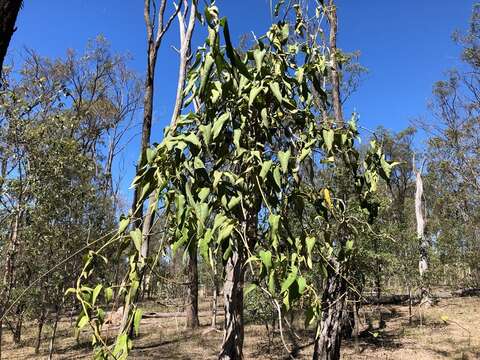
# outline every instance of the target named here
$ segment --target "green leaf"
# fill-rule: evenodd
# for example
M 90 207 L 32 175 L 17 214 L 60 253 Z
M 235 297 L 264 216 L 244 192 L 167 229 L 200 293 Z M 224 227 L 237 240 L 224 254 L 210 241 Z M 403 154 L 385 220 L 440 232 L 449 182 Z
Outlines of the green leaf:
M 224 239 L 229 238 L 234 228 L 234 226 L 233 224 L 229 224 L 227 225 L 222 227 L 222 228 L 219 233 L 217 241 L 219 243 L 221 243 Z
M 263 60 L 266 54 L 266 50 L 260 50 L 258 47 L 254 52 L 254 57 L 256 65 L 257 71 L 260 72 L 263 62 Z
M 197 217 L 202 224 L 204 225 L 206 222 L 207 218 L 209 214 L 209 208 L 207 203 L 200 203 L 196 205 L 195 209 L 197 216 Z
M 81 329 L 86 326 L 89 322 L 89 317 L 85 314 L 84 314 L 77 323 L 77 328 L 79 329 Z
M 92 296 L 92 298 L 91 302 L 93 306 L 94 305 L 99 294 L 103 287 L 101 284 L 98 284 L 93 291 Z
M 278 156 L 282 170 L 284 174 L 288 172 L 288 164 L 291 153 L 290 149 L 285 152 L 284 151 L 280 151 L 278 152 Z
M 273 173 L 274 178 L 275 182 L 280 190 L 281 187 L 281 176 L 280 171 L 278 167 L 275 167 Z
M 209 249 L 209 245 L 213 237 L 213 233 L 212 229 L 207 229 L 204 235 L 199 241 L 198 245 L 199 247 L 200 254 L 207 263 L 209 260 L 209 255 L 208 251 Z
M 199 149 L 201 148 L 201 144 L 198 138 L 194 133 L 191 133 L 185 137 L 184 140 L 184 141 L 189 143 L 195 146 Z
M 247 285 L 244 290 L 244 296 L 246 296 L 252 291 L 257 288 L 257 285 L 255 283 L 251 283 Z
M 315 237 L 308 237 L 305 239 L 307 248 L 307 253 L 311 256 L 314 245 L 315 245 L 316 239 Z
M 306 287 L 306 279 L 303 277 L 301 276 L 297 278 L 298 290 L 300 295 L 303 295 L 304 291 Z
M 281 104 L 283 100 L 282 94 L 281 93 L 279 84 L 276 82 L 272 82 L 268 84 L 272 92 L 279 103 Z
M 230 199 L 227 206 L 229 210 L 231 210 L 239 204 L 240 204 L 241 200 L 241 196 L 235 196 Z
M 212 128 L 212 124 L 210 123 L 207 125 L 203 125 L 203 124 L 199 126 L 199 129 L 203 137 L 204 141 L 206 145 L 209 145 L 211 137 Z
M 143 313 L 142 309 L 137 308 L 135 311 L 134 315 L 134 319 L 133 323 L 134 327 L 134 331 L 136 335 L 137 336 L 138 336 L 140 324 Z
M 104 289 L 104 296 L 107 303 L 111 301 L 113 297 L 113 289 L 110 287 Z
M 147 148 L 146 151 L 146 155 L 147 161 L 148 163 L 152 163 L 155 158 L 156 154 L 156 151 L 151 148 Z
M 272 160 L 267 160 L 269 161 L 265 161 L 262 163 L 262 167 L 260 173 L 260 178 L 265 179 L 265 178 L 270 170 L 271 167 L 273 163 Z
M 258 95 L 263 89 L 263 87 L 259 86 L 261 87 L 252 87 L 252 89 L 250 91 L 249 97 L 249 101 L 248 105 L 250 108 Z
M 214 63 L 214 59 L 212 55 L 210 53 L 206 56 L 202 71 L 201 72 L 201 78 L 199 90 L 200 93 L 203 93 L 205 89 L 212 67 Z
M 198 157 L 198 156 L 194 158 L 194 169 L 198 170 L 201 169 L 205 169 L 205 165 L 200 157 Z
M 296 72 L 296 78 L 298 83 L 301 84 L 303 83 L 304 75 L 304 71 L 305 71 L 304 67 L 299 67 Z
M 299 161 L 301 162 L 308 156 L 309 156 L 311 152 L 311 148 L 303 148 L 300 155 Z
M 142 234 L 141 230 L 137 228 L 137 229 L 134 230 L 130 232 L 130 236 L 138 252 L 142 251 L 141 250 L 142 240 Z
M 231 114 L 228 112 L 221 115 L 221 116 L 214 121 L 212 132 L 213 132 L 213 140 L 215 140 L 219 135 L 222 130 L 225 123 L 228 119 L 230 119 Z
M 281 293 L 285 293 L 295 281 L 297 279 L 298 269 L 296 266 L 292 266 L 292 269 L 287 278 L 282 282 L 281 287 Z
M 120 221 L 119 226 L 119 228 L 118 233 L 121 234 L 126 230 L 129 225 L 130 221 L 130 219 L 128 218 L 124 218 Z
M 324 129 L 322 132 L 323 138 L 327 151 L 331 151 L 333 147 L 334 137 L 334 132 L 332 129 L 326 130 Z
M 272 266 L 272 253 L 269 251 L 263 251 L 263 250 L 259 252 L 260 259 L 261 259 L 264 266 L 266 267 L 267 271 L 268 272 L 269 272 Z
M 390 163 L 385 160 L 385 156 L 383 155 L 380 159 L 381 166 L 383 171 L 384 171 L 385 175 L 386 178 L 389 179 L 391 175 L 392 171 L 394 167 L 400 164 L 399 162 L 394 162 Z
M 275 291 L 275 273 L 273 270 L 269 275 L 268 286 L 269 291 L 272 295 Z
M 204 202 L 206 198 L 207 198 L 210 193 L 210 189 L 208 188 L 201 188 L 199 192 L 198 193 L 198 197 L 201 202 Z

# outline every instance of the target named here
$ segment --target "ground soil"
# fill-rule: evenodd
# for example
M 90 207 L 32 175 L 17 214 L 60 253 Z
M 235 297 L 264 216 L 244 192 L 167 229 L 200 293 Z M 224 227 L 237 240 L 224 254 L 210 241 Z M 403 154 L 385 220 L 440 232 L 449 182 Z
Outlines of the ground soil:
M 434 306 L 422 310 L 417 307 L 413 307 L 413 317 L 410 323 L 408 307 L 399 305 L 363 307 L 360 314 L 361 334 L 357 340 L 346 340 L 342 349 L 342 359 L 391 359 L 422 360 L 445 359 L 480 359 L 480 297 L 444 299 Z M 143 319 L 140 334 L 135 341 L 135 347 L 131 355 L 131 359 L 215 359 L 223 334 L 219 331 L 209 331 L 210 317 L 208 309 L 208 301 L 202 304 L 201 321 L 202 327 L 194 331 L 185 330 L 185 319 L 181 317 Z M 269 337 L 264 324 L 248 324 L 245 333 L 245 359 L 290 359 L 281 341 L 278 329 Z M 65 318 L 60 321 L 54 359 L 91 359 L 89 332 L 83 332 L 77 345 L 69 319 Z M 48 351 L 48 339 L 50 328 L 46 328 L 40 355 L 34 355 L 34 344 L 36 337 L 36 324 L 29 324 L 25 329 L 21 346 L 13 346 L 8 330 L 4 329 L 3 359 L 45 359 Z M 311 329 L 304 330 L 300 315 L 294 317 L 295 333 L 286 329 L 284 333 L 285 342 L 296 359 L 311 359 L 313 333 Z M 165 311 L 150 304 L 148 311 Z M 116 329 L 111 329 L 112 337 Z M 222 318 L 220 314 L 219 327 Z

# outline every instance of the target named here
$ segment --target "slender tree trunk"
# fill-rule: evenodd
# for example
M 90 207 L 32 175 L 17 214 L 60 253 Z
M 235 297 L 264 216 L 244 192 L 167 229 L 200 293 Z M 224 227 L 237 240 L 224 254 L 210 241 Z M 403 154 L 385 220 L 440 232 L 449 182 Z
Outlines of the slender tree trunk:
M 188 289 L 188 304 L 186 312 L 187 327 L 191 329 L 197 328 L 200 324 L 199 325 L 198 308 L 198 275 L 197 252 L 195 245 L 191 250 L 188 259 L 188 264 L 187 268 L 188 274 L 188 280 L 189 284 Z
M 0 360 L 2 357 L 2 348 L 3 332 L 3 320 L 0 320 Z
M 346 281 L 342 275 L 342 270 L 339 263 L 332 259 L 327 266 L 327 278 L 325 282 L 324 290 L 321 303 L 322 311 L 321 319 L 317 326 L 317 334 L 314 345 L 313 360 L 336 360 L 340 359 L 340 354 L 342 335 L 342 324 L 345 308 L 347 286 Z M 329 44 L 331 67 L 330 77 L 332 88 L 332 101 L 335 124 L 338 127 L 342 127 L 344 123 L 340 90 L 340 76 L 337 58 L 337 37 L 338 27 L 337 10 L 334 0 L 329 0 L 328 4 L 325 8 L 325 13 L 329 23 Z M 344 246 L 345 241 L 340 238 L 340 246 Z
M 213 276 L 213 290 L 212 309 L 212 313 L 211 325 L 214 330 L 217 326 L 217 319 L 218 299 L 218 286 L 217 269 L 216 264 L 215 264 Z
M 321 320 L 318 325 L 319 332 L 315 340 L 313 360 L 336 360 L 340 359 L 340 352 L 342 336 L 342 321 L 345 305 L 345 293 L 347 288 L 345 279 L 339 275 L 340 270 L 339 266 L 336 262 L 330 261 L 330 266 L 328 267 L 326 283 L 321 302 L 322 310 L 322 315 Z
M 342 104 L 340 96 L 340 76 L 337 58 L 337 41 L 338 23 L 336 6 L 334 0 L 330 0 L 326 13 L 330 25 L 329 40 L 329 44 L 331 67 L 331 71 L 332 97 L 332 101 L 336 125 L 339 127 L 343 127 L 343 117 Z
M 415 165 L 415 158 L 413 158 L 413 165 L 416 178 L 415 208 L 416 221 L 417 225 L 417 238 L 419 242 L 419 269 L 421 293 L 421 304 L 430 305 L 430 293 L 426 277 L 428 269 L 428 242 L 425 236 L 425 224 L 424 213 L 422 208 L 423 188 L 423 182 L 421 173 L 421 169 L 417 169 Z
M 55 309 L 57 310 L 56 312 L 53 330 L 49 345 L 49 351 L 48 360 L 53 360 L 54 344 L 56 336 L 57 327 L 59 318 L 60 309 Z
M 244 281 L 243 258 L 243 247 L 241 243 L 237 244 L 238 248 L 234 250 L 232 255 L 227 261 L 225 269 L 224 294 L 224 310 L 225 314 L 224 325 L 224 336 L 220 355 L 218 359 L 225 360 L 243 360 L 244 321 L 243 316 L 243 289 Z
M 0 0 L 0 77 L 2 74 L 2 70 L 4 61 L 10 41 L 16 29 L 15 26 L 18 14 L 22 4 L 22 0 Z
M 231 255 L 227 261 L 225 268 L 224 295 L 224 311 L 225 315 L 224 324 L 224 335 L 219 359 L 224 360 L 243 360 L 244 325 L 244 316 L 243 312 L 244 304 L 244 277 L 245 245 L 241 238 L 237 238 Z M 246 209 L 246 218 L 243 223 L 244 234 L 246 238 L 244 240 L 249 247 L 253 247 L 257 241 L 257 233 L 258 215 L 255 206 Z
M 180 50 L 180 59 L 178 79 L 176 98 L 171 120 L 171 126 L 175 127 L 183 105 L 185 85 L 185 81 L 191 53 L 191 41 L 196 22 L 197 0 L 192 0 L 188 24 L 184 21 L 187 14 L 188 6 L 188 1 L 184 0 L 184 6 L 185 12 L 183 13 L 180 11 L 177 16 L 179 24 L 180 42 L 181 43 Z
M 23 310 L 19 315 L 15 325 L 13 337 L 14 344 L 18 345 L 19 344 L 21 343 L 21 339 L 23 322 Z
M 44 316 L 42 315 L 39 320 L 38 325 L 37 332 L 37 336 L 35 348 L 35 354 L 39 354 L 41 344 L 41 340 L 44 323 Z

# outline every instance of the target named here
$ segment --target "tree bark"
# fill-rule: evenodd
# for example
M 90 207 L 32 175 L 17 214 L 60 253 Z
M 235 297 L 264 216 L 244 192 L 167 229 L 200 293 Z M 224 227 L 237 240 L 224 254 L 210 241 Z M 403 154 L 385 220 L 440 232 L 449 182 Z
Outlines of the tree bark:
M 198 304 L 198 266 L 197 251 L 194 245 L 193 248 L 190 252 L 188 259 L 188 264 L 187 268 L 189 280 L 188 278 L 189 285 L 188 288 L 188 303 L 186 311 L 187 321 L 187 327 L 192 329 L 199 327 Z
M 39 320 L 38 325 L 37 336 L 35 348 L 35 354 L 39 354 L 41 343 L 41 339 L 44 323 L 44 317 L 42 316 Z
M 339 273 L 340 269 L 338 263 L 331 261 L 327 272 L 327 277 L 324 291 L 322 297 L 322 318 L 318 325 L 318 334 L 315 340 L 313 358 L 313 360 L 339 360 L 342 336 L 342 321 L 345 305 L 345 293 L 347 288 L 345 279 Z
M 22 4 L 22 0 L 0 0 L 0 77 L 2 74 L 2 70 L 4 61 L 7 51 L 9 45 L 14 32 L 16 31 L 15 25 L 17 18 L 19 12 Z
M 154 83 L 158 52 L 164 36 L 180 10 L 181 2 L 173 14 L 165 22 L 165 13 L 167 6 L 167 0 L 161 0 L 158 9 L 158 13 L 154 13 L 157 8 L 154 3 L 152 12 L 151 0 L 144 0 L 144 19 L 146 27 L 147 37 L 147 72 L 145 80 L 144 107 L 142 130 L 142 135 L 140 149 L 140 160 L 137 166 L 137 175 L 139 172 L 139 167 L 142 162 L 146 150 L 150 143 L 153 113 Z M 139 198 L 141 189 L 137 187 L 134 190 L 131 213 L 133 218 L 133 228 L 137 229 L 142 227 L 142 241 L 141 256 L 145 258 L 149 251 L 149 242 L 151 226 L 153 223 L 153 215 L 152 200 L 153 192 L 150 198 L 145 220 L 143 214 L 143 201 L 141 202 Z M 119 336 L 125 331 L 132 304 L 138 301 L 138 298 L 125 304 L 124 313 L 121 325 L 119 329 Z M 140 282 L 143 286 L 144 269 L 140 275 Z M 133 329 L 128 330 L 131 333 Z
M 3 332 L 3 320 L 0 320 L 0 360 L 2 357 L 2 348 Z
M 334 0 L 330 0 L 326 13 L 330 25 L 329 40 L 329 45 L 331 66 L 331 70 L 332 96 L 332 103 L 334 112 L 336 127 L 343 127 L 343 116 L 342 105 L 340 95 L 340 76 L 338 68 L 337 53 L 337 41 L 338 23 L 336 7 Z
M 57 310 L 56 312 L 53 330 L 49 345 L 49 351 L 48 360 L 53 360 L 54 344 L 56 336 L 57 327 L 59 318 L 60 309 L 55 309 Z
M 243 248 L 242 244 L 237 244 L 238 248 L 234 250 L 232 255 L 227 261 L 225 269 L 224 294 L 224 310 L 225 314 L 224 325 L 224 334 L 221 351 L 219 359 L 224 360 L 243 360 L 244 321 L 243 314 L 243 289 L 244 281 L 243 258 Z
M 416 221 L 417 225 L 417 238 L 419 242 L 419 269 L 421 293 L 421 304 L 430 305 L 430 293 L 426 277 L 428 269 L 428 242 L 425 236 L 425 224 L 424 213 L 422 208 L 423 186 L 423 182 L 421 173 L 423 169 L 417 169 L 415 163 L 415 156 L 413 159 L 413 166 L 416 178 L 415 208 Z
M 15 324 L 13 340 L 16 345 L 20 344 L 21 343 L 21 339 L 23 323 L 23 310 L 18 316 L 17 320 Z
M 218 289 L 217 268 L 215 263 L 214 267 L 215 265 L 213 272 L 213 289 L 212 308 L 212 312 L 211 325 L 214 330 L 217 326 L 217 318 L 218 298 Z

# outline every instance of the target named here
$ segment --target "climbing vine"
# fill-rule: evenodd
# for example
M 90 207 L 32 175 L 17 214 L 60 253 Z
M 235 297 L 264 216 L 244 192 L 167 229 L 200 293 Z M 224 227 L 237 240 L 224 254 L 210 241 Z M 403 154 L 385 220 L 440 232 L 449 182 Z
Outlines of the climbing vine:
M 373 141 L 366 156 L 361 158 L 355 142 L 359 135 L 355 119 L 339 125 L 320 111 L 318 103 L 327 106 L 328 95 L 320 82 L 331 66 L 323 47 L 306 40 L 301 16 L 297 16 L 297 23 L 279 22 L 273 25 L 265 36 L 257 38 L 250 49 L 241 53 L 232 46 L 227 19 L 219 17 L 218 7 L 208 6 L 203 17 L 209 30 L 205 45 L 198 51 L 187 81 L 185 113 L 194 100 L 200 108 L 181 116 L 175 128 L 166 128 L 163 141 L 154 147 L 147 149 L 133 184 L 140 190 L 139 205 L 153 193 L 156 201 L 150 205 L 156 211 L 161 208 L 166 218 L 173 251 L 197 248 L 205 261 L 211 263 L 214 257 L 221 257 L 226 267 L 232 265 L 238 269 L 237 279 L 241 289 L 247 267 L 251 269 L 254 280 L 249 288 L 259 286 L 275 298 L 281 297 L 286 310 L 302 296 L 307 303 L 309 318 L 313 321 L 321 315 L 319 294 L 312 284 L 313 252 L 322 254 L 325 269 L 333 250 L 332 221 L 346 224 L 346 231 L 354 231 L 355 224 L 348 219 L 353 208 L 373 219 L 376 207 L 373 195 L 380 177 L 387 178 L 393 165 L 386 161 L 379 146 Z M 141 254 L 143 235 L 140 229 L 129 231 L 130 217 L 121 219 L 118 234 L 101 249 L 89 253 L 74 292 L 83 309 L 77 323 L 78 329 L 90 324 L 97 358 L 126 358 L 132 345 L 128 328 L 116 338 L 115 346 L 108 346 L 100 331 L 106 314 L 101 305 L 113 299 L 113 289 L 103 284 L 92 285 L 96 263 L 107 260 L 101 255 L 104 247 L 116 244 L 122 252 L 128 249 L 129 271 L 117 294 L 128 306 L 127 321 L 138 332 L 142 311 L 134 305 L 146 261 Z M 344 202 L 341 192 L 328 181 L 314 180 L 315 168 L 342 166 L 349 175 L 356 198 L 353 206 Z M 292 210 L 301 218 L 307 210 L 318 224 L 318 228 L 292 228 Z M 347 261 L 354 248 L 354 240 L 342 242 L 342 261 Z

